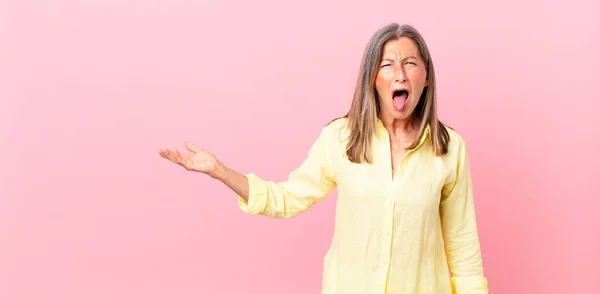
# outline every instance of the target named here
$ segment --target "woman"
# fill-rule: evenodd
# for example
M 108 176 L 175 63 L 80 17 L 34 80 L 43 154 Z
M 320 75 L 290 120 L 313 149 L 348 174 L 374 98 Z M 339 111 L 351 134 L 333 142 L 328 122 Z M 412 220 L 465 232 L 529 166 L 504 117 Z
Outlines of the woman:
M 438 294 L 450 293 L 465 294 L 488 294 L 486 279 L 483 274 L 474 207 L 469 164 L 465 143 L 459 134 L 439 121 L 436 111 L 436 90 L 434 69 L 429 51 L 421 35 L 412 26 L 392 24 L 377 31 L 368 44 L 363 58 L 352 104 L 347 115 L 328 124 L 311 147 L 307 159 L 281 183 L 266 181 L 253 174 L 243 175 L 225 166 L 210 153 L 188 142 L 185 146 L 192 153 L 184 155 L 176 150 L 160 149 L 160 155 L 189 170 L 201 172 L 221 181 L 237 193 L 239 206 L 248 213 L 280 218 L 288 218 L 297 215 L 328 195 L 334 187 L 338 187 L 334 237 L 330 248 L 325 257 L 322 293 L 333 294 L 359 293 Z

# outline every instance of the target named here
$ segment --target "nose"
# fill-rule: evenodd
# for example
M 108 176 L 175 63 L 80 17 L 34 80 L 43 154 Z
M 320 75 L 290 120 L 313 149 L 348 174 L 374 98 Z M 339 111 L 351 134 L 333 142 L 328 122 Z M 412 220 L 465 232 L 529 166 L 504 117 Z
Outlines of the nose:
M 397 66 L 394 75 L 395 82 L 396 81 L 401 83 L 406 81 L 407 79 L 406 74 L 404 70 L 404 67 L 400 66 Z

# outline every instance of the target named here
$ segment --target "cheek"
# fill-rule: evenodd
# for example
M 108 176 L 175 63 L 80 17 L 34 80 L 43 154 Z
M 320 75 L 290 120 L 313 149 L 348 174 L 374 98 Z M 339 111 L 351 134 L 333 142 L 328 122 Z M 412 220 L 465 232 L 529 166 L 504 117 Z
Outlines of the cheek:
M 379 93 L 385 92 L 389 88 L 390 82 L 392 78 L 392 74 L 391 74 L 387 71 L 380 71 L 377 76 L 375 81 L 375 85 L 376 89 Z
M 415 87 L 422 88 L 427 85 L 426 84 L 427 81 L 426 72 L 421 70 L 416 69 L 413 71 L 411 71 L 410 75 L 410 79 L 414 85 L 411 86 Z

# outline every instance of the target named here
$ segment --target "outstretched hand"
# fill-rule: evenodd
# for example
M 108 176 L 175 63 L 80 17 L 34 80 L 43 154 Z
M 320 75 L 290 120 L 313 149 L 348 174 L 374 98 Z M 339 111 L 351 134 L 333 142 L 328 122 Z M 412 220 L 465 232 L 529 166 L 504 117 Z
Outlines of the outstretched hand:
M 210 175 L 211 177 L 215 177 L 215 173 L 220 164 L 214 155 L 196 146 L 190 142 L 186 142 L 185 146 L 189 153 L 183 153 L 175 149 L 171 149 L 163 148 L 159 149 L 160 156 L 170 161 L 183 167 L 189 171 L 194 171 L 204 173 Z

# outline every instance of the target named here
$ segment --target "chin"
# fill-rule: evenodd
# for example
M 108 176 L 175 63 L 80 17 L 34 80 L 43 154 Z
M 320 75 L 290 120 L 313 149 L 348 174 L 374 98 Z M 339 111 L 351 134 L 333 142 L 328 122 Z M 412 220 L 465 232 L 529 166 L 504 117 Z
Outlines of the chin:
M 404 110 L 400 111 L 396 110 L 393 106 L 390 106 L 386 112 L 387 113 L 386 117 L 390 119 L 402 121 L 409 119 L 412 115 L 414 110 L 407 105 Z
M 413 110 L 411 109 L 406 109 L 402 111 L 400 111 L 394 110 L 394 118 L 400 120 L 404 120 L 408 119 L 412 116 Z

